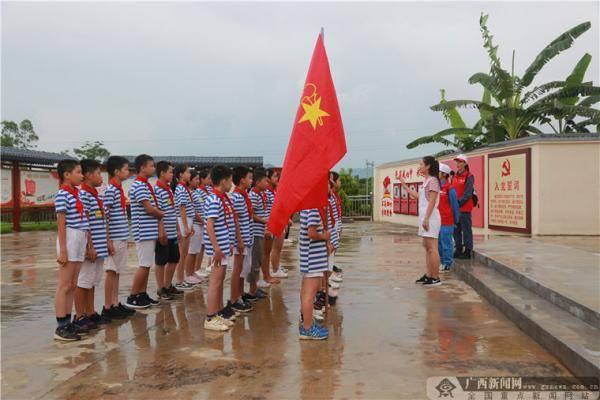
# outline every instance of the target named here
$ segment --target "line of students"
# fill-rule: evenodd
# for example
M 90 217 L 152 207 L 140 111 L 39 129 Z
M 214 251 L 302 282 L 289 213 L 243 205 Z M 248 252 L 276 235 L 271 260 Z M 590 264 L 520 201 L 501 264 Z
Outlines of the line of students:
M 194 171 L 184 164 L 176 167 L 164 160 L 155 164 L 151 156 L 141 154 L 134 161 L 136 177 L 129 191 L 131 215 L 131 231 L 135 244 L 138 263 L 130 293 L 124 305 L 118 299 L 120 275 L 127 266 L 129 230 L 123 182 L 129 178 L 129 165 L 126 158 L 111 155 L 105 166 L 111 179 L 101 199 L 96 189 L 102 185 L 101 165 L 95 160 L 64 160 L 58 164 L 58 173 L 61 183 L 55 202 L 58 224 L 57 250 L 59 266 L 59 278 L 55 301 L 57 325 L 54 338 L 67 341 L 77 340 L 100 325 L 132 316 L 136 310 L 159 304 L 160 300 L 173 300 L 204 282 L 209 275 L 205 330 L 228 331 L 238 315 L 252 311 L 252 303 L 268 295 L 260 286 L 267 287 L 287 276 L 287 270 L 278 265 L 284 237 L 276 238 L 265 229 L 275 197 L 278 178 L 277 171 L 239 167 L 233 170 L 219 165 L 209 170 Z M 327 330 L 312 322 L 322 320 L 323 302 L 328 288 L 338 289 L 342 270 L 333 265 L 333 255 L 338 245 L 341 232 L 341 201 L 336 191 L 339 187 L 339 176 L 334 173 L 330 191 L 330 205 L 323 210 L 306 210 L 300 213 L 300 268 L 303 275 L 301 338 L 322 339 L 327 337 Z M 105 269 L 105 299 L 101 314 L 94 310 L 94 289 L 100 282 Z M 231 295 L 227 303 L 223 303 L 223 287 L 227 265 L 232 265 Z M 149 269 L 154 265 L 158 300 L 148 296 Z M 200 268 L 205 251 L 210 264 L 204 272 Z M 156 184 L 152 185 L 148 179 L 157 176 Z M 74 302 L 76 317 L 70 319 Z M 249 285 L 249 292 L 243 292 L 246 281 Z M 261 269 L 264 279 L 259 280 Z

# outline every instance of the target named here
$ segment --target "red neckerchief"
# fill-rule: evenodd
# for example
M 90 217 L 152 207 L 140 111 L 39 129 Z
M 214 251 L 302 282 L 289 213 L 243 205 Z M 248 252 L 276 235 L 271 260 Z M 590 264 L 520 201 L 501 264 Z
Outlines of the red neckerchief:
M 277 189 L 272 187 L 271 184 L 268 184 L 266 190 L 267 191 L 271 192 L 273 196 L 273 199 L 276 195 L 276 193 Z
M 90 186 L 84 183 L 81 186 L 81 190 L 83 190 L 91 194 L 95 199 L 101 212 L 102 218 L 104 218 L 104 212 L 103 203 L 98 194 L 97 189 Z
M 181 181 L 177 184 L 180 186 L 184 187 L 188 195 L 190 203 L 194 204 L 193 203 L 193 201 L 191 192 L 189 188 L 184 181 Z
M 173 193 L 170 186 L 169 185 L 164 183 L 160 180 L 157 180 L 157 186 L 166 191 L 167 191 L 172 206 L 174 207 L 175 204 L 174 199 Z
M 213 192 L 220 200 L 223 206 L 224 212 L 224 220 L 227 227 L 228 228 L 229 228 L 228 221 L 228 214 L 232 214 L 232 215 L 235 219 L 235 214 L 233 210 L 233 206 L 228 196 L 217 189 L 213 187 Z
M 203 191 L 206 195 L 209 195 L 210 194 L 205 185 L 199 185 L 198 188 Z
M 263 191 L 258 190 L 255 186 L 252 190 L 254 192 L 259 195 L 262 201 L 263 209 L 263 211 L 266 211 L 267 207 L 267 200 L 266 193 Z
M 116 187 L 120 194 L 120 205 L 124 213 L 126 212 L 126 201 L 124 193 L 122 186 L 123 185 L 114 178 L 111 178 L 109 183 Z
M 335 198 L 336 207 L 338 214 L 338 215 L 341 219 L 342 213 L 342 201 L 337 191 L 333 190 L 333 195 Z
M 72 186 L 68 184 L 61 184 L 60 189 L 64 190 L 74 196 L 76 200 L 76 209 L 80 215 L 82 220 L 83 219 L 83 215 L 84 209 L 83 204 L 79 196 L 79 190 L 75 187 Z
M 158 209 L 158 204 L 156 196 L 154 190 L 152 186 L 148 181 L 148 178 L 143 177 L 138 175 L 136 178 L 136 180 L 145 183 L 151 194 L 155 203 L 155 205 Z
M 241 194 L 244 198 L 248 210 L 248 214 L 250 218 L 252 217 L 253 213 L 252 203 L 247 192 L 236 187 L 234 190 L 236 192 Z

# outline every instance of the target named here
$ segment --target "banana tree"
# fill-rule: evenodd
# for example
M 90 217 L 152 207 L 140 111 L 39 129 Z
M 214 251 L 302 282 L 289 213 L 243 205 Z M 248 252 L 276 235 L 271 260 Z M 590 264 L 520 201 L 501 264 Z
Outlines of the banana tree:
M 495 103 L 472 100 L 457 100 L 441 102 L 430 108 L 435 111 L 440 111 L 465 107 L 476 108 L 488 115 L 488 120 L 496 121 L 504 130 L 509 139 L 513 139 L 531 134 L 542 133 L 533 124 L 546 122 L 555 103 L 550 104 L 548 96 L 529 105 L 530 102 L 549 90 L 559 88 L 566 89 L 560 83 L 554 82 L 534 88 L 529 92 L 524 93 L 543 66 L 560 53 L 571 47 L 575 39 L 580 36 L 592 26 L 589 22 L 582 23 L 570 29 L 559 36 L 543 49 L 527 69 L 522 77 L 516 76 L 514 66 L 515 54 L 513 50 L 511 72 L 504 69 L 497 54 L 498 46 L 493 44 L 493 37 L 487 27 L 488 15 L 481 14 L 480 24 L 484 45 L 490 59 L 490 73 L 477 73 L 469 78 L 469 84 L 479 84 L 488 92 Z M 571 108 L 561 110 L 565 112 L 579 111 L 573 109 L 574 106 L 564 105 Z M 579 88 L 583 86 L 574 84 L 570 89 Z

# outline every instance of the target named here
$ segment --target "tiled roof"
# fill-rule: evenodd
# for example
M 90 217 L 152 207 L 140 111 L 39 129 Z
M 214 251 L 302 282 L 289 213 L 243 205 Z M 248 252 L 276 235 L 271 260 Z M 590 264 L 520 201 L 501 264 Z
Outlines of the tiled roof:
M 156 162 L 161 161 L 167 161 L 176 164 L 188 164 L 192 166 L 206 166 L 223 165 L 232 167 L 235 166 L 263 166 L 263 156 L 251 157 L 226 157 L 210 156 L 206 157 L 196 156 L 152 156 Z M 127 155 L 123 157 L 128 159 L 132 164 L 136 156 Z
M 74 157 L 67 155 L 56 153 L 11 147 L 0 146 L 0 156 L 2 161 L 17 161 L 21 163 L 40 165 L 55 165 L 60 161 L 66 159 L 74 159 Z

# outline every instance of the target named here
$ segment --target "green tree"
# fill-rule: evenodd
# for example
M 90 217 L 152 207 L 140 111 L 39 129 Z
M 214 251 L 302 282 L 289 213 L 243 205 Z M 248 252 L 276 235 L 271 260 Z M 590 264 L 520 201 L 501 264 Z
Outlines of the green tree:
M 75 156 L 80 159 L 94 159 L 103 162 L 110 156 L 110 152 L 104 147 L 104 143 L 100 141 L 86 141 L 83 145 L 78 148 L 73 149 Z
M 490 60 L 490 73 L 476 73 L 470 77 L 469 83 L 482 85 L 483 91 L 483 100 L 455 100 L 447 101 L 442 92 L 442 100 L 430 108 L 434 111 L 441 111 L 451 127 L 435 134 L 417 139 L 406 146 L 412 148 L 422 144 L 436 142 L 450 147 L 454 150 L 467 151 L 486 144 L 541 133 L 536 125 L 549 124 L 556 133 L 571 132 L 587 132 L 587 126 L 600 124 L 600 112 L 591 106 L 600 100 L 600 88 L 593 86 L 591 82 L 582 82 L 591 58 L 588 53 L 581 59 L 569 77 L 564 81 L 553 81 L 529 89 L 538 72 L 554 57 L 571 47 L 574 41 L 592 27 L 589 22 L 582 23 L 570 29 L 559 36 L 544 48 L 520 77 L 515 74 L 515 51 L 513 50 L 511 73 L 504 69 L 497 54 L 498 46 L 493 43 L 493 37 L 487 27 L 488 15 L 481 14 L 480 23 L 484 46 Z M 466 126 L 457 110 L 461 108 L 474 108 L 479 110 L 480 118 L 472 128 Z M 558 124 L 558 130 L 551 123 L 554 118 Z M 583 121 L 576 122 L 576 117 L 584 117 Z M 447 150 L 442 153 L 452 152 Z
M 2 126 L 1 135 L 1 145 L 3 146 L 27 149 L 36 148 L 36 143 L 39 139 L 34 129 L 31 120 L 25 119 L 19 124 L 13 121 L 5 120 L 1 122 Z

